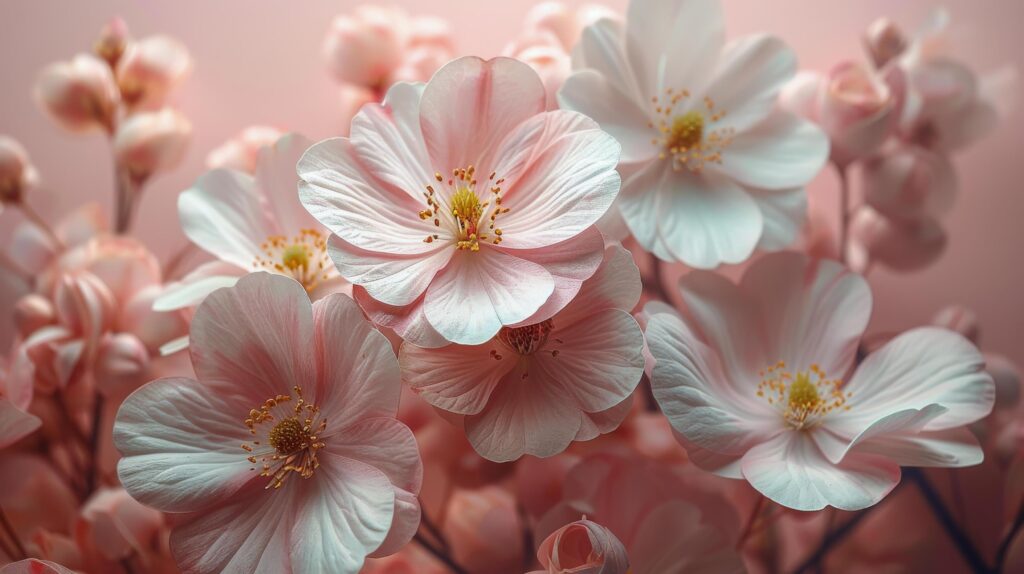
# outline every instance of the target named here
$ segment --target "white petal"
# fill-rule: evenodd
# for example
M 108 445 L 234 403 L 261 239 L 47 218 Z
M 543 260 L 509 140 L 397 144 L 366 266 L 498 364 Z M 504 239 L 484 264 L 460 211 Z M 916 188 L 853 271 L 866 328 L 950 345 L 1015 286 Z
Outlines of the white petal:
M 632 0 L 628 6 L 626 36 L 628 56 L 640 86 L 648 97 L 662 94 L 667 87 L 679 90 L 688 89 L 695 92 L 705 86 L 724 43 L 724 19 L 719 1 L 713 0 Z
M 449 262 L 456 250 L 451 244 L 443 245 L 436 244 L 432 251 L 407 255 L 400 255 L 367 251 L 347 242 L 336 234 L 329 238 L 328 253 L 343 277 L 352 283 L 361 286 L 375 299 L 388 305 L 401 306 L 410 304 L 422 295 L 435 277 Z
M 765 118 L 776 105 L 777 96 L 782 87 L 796 72 L 796 55 L 780 38 L 763 34 L 758 34 L 736 39 L 727 44 L 718 63 L 714 78 L 705 93 L 713 99 L 716 109 L 725 110 L 727 114 L 720 124 L 741 132 Z
M 382 104 L 366 104 L 352 120 L 351 139 L 356 155 L 366 168 L 382 180 L 398 188 L 417 194 L 434 181 L 434 175 L 420 128 L 419 111 L 423 85 L 398 82 L 390 88 Z
M 780 250 L 794 244 L 799 237 L 807 217 L 807 192 L 801 188 L 770 190 L 749 189 L 750 195 L 758 205 L 762 213 L 764 228 L 761 238 L 757 246 L 759 250 L 772 251 Z
M 825 133 L 813 124 L 786 112 L 778 111 L 750 129 L 736 135 L 731 143 L 722 153 L 722 165 L 713 167 L 741 183 L 752 187 L 771 189 L 802 187 L 809 182 L 820 172 L 828 158 L 829 142 Z
M 594 70 L 581 70 L 567 78 L 558 95 L 560 107 L 583 113 L 597 121 L 603 130 L 612 135 L 622 146 L 621 160 L 624 164 L 648 161 L 654 159 L 660 151 L 660 147 L 652 144 L 652 138 L 659 134 L 652 128 L 648 127 L 649 120 L 646 113 L 628 96 L 624 94 L 609 81 Z

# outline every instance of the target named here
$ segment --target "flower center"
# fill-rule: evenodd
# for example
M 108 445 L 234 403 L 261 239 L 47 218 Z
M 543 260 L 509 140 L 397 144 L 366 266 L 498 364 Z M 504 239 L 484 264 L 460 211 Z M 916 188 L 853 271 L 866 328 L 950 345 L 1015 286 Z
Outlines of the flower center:
M 466 168 L 453 169 L 451 178 L 445 180 L 440 172 L 435 173 L 435 179 L 440 185 L 438 190 L 432 185 L 426 185 L 424 195 L 428 208 L 419 212 L 420 219 L 424 220 L 433 219 L 434 227 L 440 227 L 444 224 L 452 229 L 457 249 L 477 252 L 480 248 L 480 243 L 489 241 L 496 245 L 501 243 L 502 230 L 496 226 L 497 217 L 511 210 L 501 207 L 501 197 L 503 178 L 495 179 L 496 174 L 492 172 L 482 187 L 487 188 L 494 197 L 493 201 L 481 201 L 478 182 L 474 165 Z M 430 244 L 439 238 L 439 234 L 430 234 L 423 241 Z
M 244 423 L 254 437 L 260 437 L 250 443 L 243 443 L 240 447 L 248 453 L 247 460 L 253 465 L 252 470 L 260 469 L 260 476 L 271 478 L 266 488 L 280 488 L 293 472 L 304 478 L 310 478 L 319 466 L 317 454 L 326 444 L 319 438 L 326 427 L 326 421 L 319 416 L 319 407 L 304 400 L 300 386 L 293 389 L 294 395 L 278 395 L 265 401 L 260 407 L 251 410 Z
M 850 406 L 845 403 L 853 394 L 842 390 L 843 381 L 839 379 L 829 379 L 824 371 L 816 364 L 812 364 L 809 370 L 793 373 L 786 370 L 786 364 L 781 361 L 759 372 L 762 379 L 757 388 L 757 396 L 765 399 L 778 410 L 789 427 L 798 430 L 816 426 L 829 413 L 838 409 L 849 410 Z
M 659 159 L 672 158 L 672 166 L 675 171 L 686 169 L 693 172 L 700 172 L 707 163 L 722 164 L 722 151 L 731 144 L 734 133 L 732 128 L 713 129 L 715 124 L 725 117 L 726 111 L 722 109 L 717 109 L 713 100 L 709 96 L 703 99 L 703 106 L 690 103 L 691 93 L 687 90 L 678 91 L 668 88 L 664 97 L 652 96 L 657 120 L 649 122 L 648 126 L 657 130 L 659 136 L 652 139 L 652 144 L 661 148 Z M 679 113 L 679 107 L 691 106 L 689 110 Z
M 545 343 L 553 328 L 553 324 L 550 319 L 536 324 L 513 328 L 503 327 L 498 334 L 498 339 L 507 346 L 521 355 L 530 355 L 540 349 Z
M 303 285 L 307 292 L 312 292 L 321 282 L 336 276 L 336 270 L 327 253 L 326 236 L 315 229 L 302 229 L 299 233 L 290 238 L 283 236 L 270 236 L 261 246 L 263 254 L 254 259 L 253 266 L 255 270 L 268 270 L 294 278 Z

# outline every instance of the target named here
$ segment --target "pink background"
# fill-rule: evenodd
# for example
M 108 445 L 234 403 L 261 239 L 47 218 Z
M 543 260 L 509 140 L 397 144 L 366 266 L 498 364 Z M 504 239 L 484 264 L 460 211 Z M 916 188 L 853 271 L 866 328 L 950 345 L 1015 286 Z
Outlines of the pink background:
M 100 135 L 74 136 L 64 133 L 38 110 L 31 97 L 33 83 L 41 67 L 91 47 L 101 26 L 113 15 L 124 16 L 136 38 L 164 31 L 187 44 L 195 61 L 194 71 L 176 101 L 194 125 L 194 139 L 184 164 L 175 172 L 158 177 L 147 191 L 135 228 L 159 255 L 166 255 L 185 243 L 176 219 L 175 197 L 202 172 L 205 153 L 247 125 L 262 123 L 302 132 L 315 140 L 337 134 L 341 124 L 336 87 L 326 72 L 320 47 L 331 18 L 357 4 L 353 1 L 277 2 L 247 0 L 179 2 L 93 0 L 89 2 L 11 2 L 0 6 L 0 111 L 0 131 L 18 139 L 28 148 L 48 190 L 31 200 L 46 214 L 62 213 L 89 199 L 110 205 L 112 179 L 108 145 Z M 1024 245 L 1024 162 L 1021 158 L 1024 140 L 1019 92 L 1017 110 L 997 132 L 956 158 L 962 188 L 955 211 L 945 220 L 951 242 L 941 261 L 924 272 L 906 276 L 877 271 L 869 278 L 875 287 L 874 329 L 902 329 L 927 321 L 936 310 L 949 303 L 967 304 L 980 315 L 985 350 L 1002 352 L 1024 365 L 1024 306 L 1021 302 L 1024 273 L 1019 252 Z M 840 58 L 861 58 L 860 33 L 876 16 L 887 15 L 912 30 L 934 5 L 925 1 L 724 0 L 730 37 L 765 30 L 784 38 L 798 53 L 802 67 L 824 70 Z M 984 72 L 1008 63 L 1024 71 L 1024 47 L 1020 28 L 1024 20 L 1024 1 L 946 1 L 953 17 L 954 43 L 963 59 Z M 431 13 L 447 18 L 458 31 L 459 53 L 494 57 L 517 32 L 531 1 L 444 0 L 432 3 L 396 1 L 414 13 Z M 810 189 L 832 202 L 834 176 L 824 172 Z M 10 211 L 0 216 L 0 237 L 6 236 L 16 216 Z M 608 5 L 622 11 L 626 0 L 607 1 Z

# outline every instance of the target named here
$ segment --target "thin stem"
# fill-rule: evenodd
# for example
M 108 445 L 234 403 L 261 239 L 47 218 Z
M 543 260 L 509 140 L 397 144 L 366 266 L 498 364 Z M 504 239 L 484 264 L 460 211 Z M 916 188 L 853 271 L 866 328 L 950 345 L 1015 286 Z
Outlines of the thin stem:
M 847 257 L 847 252 L 850 214 L 849 211 L 849 182 L 846 167 L 835 164 L 840 183 L 839 196 L 839 259 L 842 263 L 846 263 Z
M 52 228 L 31 205 L 24 201 L 22 201 L 17 204 L 24 216 L 41 230 L 53 243 L 56 248 L 60 249 L 64 247 L 64 243 L 56 234 Z
M 100 436 L 102 429 L 102 424 L 104 401 L 102 395 L 96 393 L 93 409 L 93 415 L 89 446 L 90 465 L 86 478 L 86 494 L 87 496 L 95 490 L 97 477 L 99 469 L 99 458 Z
M 138 191 L 140 187 L 135 183 L 130 174 L 118 167 L 115 170 L 115 181 L 116 185 L 115 198 L 115 212 L 116 218 L 115 229 L 115 233 L 120 234 L 124 234 L 130 229 L 132 220 L 136 210 Z
M 953 541 L 961 554 L 970 567 L 972 571 L 978 574 L 987 574 L 990 570 L 981 556 L 970 540 L 959 527 L 952 515 L 946 507 L 939 494 L 921 470 L 916 468 L 905 469 L 905 476 L 914 481 L 934 513 L 944 528 L 947 534 Z
M 800 574 L 811 570 L 817 566 L 831 550 L 850 534 L 863 519 L 867 517 L 872 510 L 879 505 L 875 505 L 858 512 L 846 522 L 834 530 L 826 534 L 822 541 L 813 553 L 804 560 L 799 567 L 795 570 L 795 574 Z
M 425 511 L 421 513 L 421 526 L 423 526 L 427 532 L 429 532 L 440 545 L 443 550 L 447 552 L 451 550 L 448 541 L 439 528 L 429 517 Z
M 745 544 L 754 531 L 754 526 L 757 520 L 764 508 L 767 500 L 764 496 L 759 494 L 757 502 L 750 514 L 736 545 L 736 549 L 741 549 Z
M 994 571 L 1000 573 L 1004 571 L 1006 558 L 1010 547 L 1013 541 L 1024 526 L 1024 501 L 1022 501 L 1019 507 L 1012 526 L 1010 530 L 1001 542 L 997 551 Z
M 0 523 L 8 536 L 15 546 L 17 551 L 22 559 L 28 558 L 28 554 L 25 548 L 13 527 L 2 509 L 0 509 Z
M 450 569 L 454 574 L 469 574 L 466 570 L 455 562 L 447 553 L 435 547 L 418 532 L 412 538 L 432 555 Z

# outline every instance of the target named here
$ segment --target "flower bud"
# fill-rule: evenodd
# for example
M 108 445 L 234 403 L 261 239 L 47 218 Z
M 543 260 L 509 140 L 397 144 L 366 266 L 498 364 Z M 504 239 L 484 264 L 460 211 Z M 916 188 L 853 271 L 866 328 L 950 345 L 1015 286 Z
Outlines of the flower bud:
M 98 349 L 94 371 L 97 383 L 97 390 L 107 396 L 123 396 L 146 381 L 150 356 L 144 344 L 136 337 L 129 333 L 116 333 L 105 336 Z
M 832 160 L 841 165 L 846 165 L 877 150 L 897 127 L 904 89 L 904 79 L 901 71 L 895 67 L 884 78 L 861 64 L 852 62 L 844 62 L 833 68 L 823 85 L 824 89 L 819 96 L 818 122 L 829 135 L 832 146 L 831 154 Z
M 514 498 L 509 492 L 497 486 L 488 486 L 478 489 L 456 489 L 449 500 L 448 517 L 443 526 L 443 532 L 452 546 L 453 559 L 472 574 L 513 571 L 520 566 L 523 553 L 521 531 Z
M 978 318 L 975 312 L 968 308 L 958 305 L 951 305 L 942 309 L 934 315 L 931 321 L 932 325 L 942 327 L 953 331 L 963 336 L 977 345 L 980 330 Z
M 919 219 L 925 217 L 936 217 L 948 211 L 952 206 L 956 190 L 956 173 L 948 158 L 944 155 L 920 147 L 912 146 L 885 150 L 864 162 L 861 176 L 862 195 L 867 203 L 884 215 L 896 219 Z
M 590 574 L 626 574 L 629 570 L 629 561 L 625 548 L 619 539 L 608 529 L 585 518 L 564 526 L 554 532 L 543 541 L 537 551 L 537 558 L 548 574 L 563 574 L 583 572 Z
M 43 109 L 65 128 L 74 132 L 85 132 L 98 127 L 112 132 L 115 113 L 119 98 L 117 86 L 109 66 L 103 61 L 89 54 L 79 54 L 69 62 L 60 62 L 52 64 L 43 70 L 36 85 L 35 94 Z
M 251 174 L 255 173 L 256 163 L 260 150 L 264 147 L 273 145 L 283 134 L 280 130 L 270 127 L 257 125 L 248 127 L 238 134 L 210 152 L 206 157 L 206 164 L 209 169 L 224 168 L 239 170 Z
M 881 68 L 902 54 L 907 46 L 907 40 L 902 30 L 893 22 L 887 18 L 883 17 L 874 21 L 865 32 L 864 40 L 866 49 L 876 68 Z
M 399 12 L 398 16 L 385 8 L 364 7 L 355 14 L 338 16 L 332 23 L 325 41 L 323 50 L 330 69 L 337 80 L 377 90 L 385 89 L 392 73 L 402 62 L 403 39 L 397 27 L 398 21 L 405 21 L 405 15 Z
M 120 125 L 114 139 L 114 154 L 118 165 L 130 175 L 135 182 L 143 182 L 155 173 L 168 170 L 177 166 L 183 158 L 191 133 L 191 124 L 184 116 L 175 110 L 169 108 L 154 112 L 144 112 L 133 115 Z
M 907 272 L 916 270 L 926 267 L 937 260 L 944 250 L 947 240 L 944 230 L 934 219 L 927 218 L 916 221 L 904 222 L 890 219 L 865 205 L 857 211 L 851 219 L 850 228 L 850 242 L 848 254 L 850 267 L 856 271 L 863 272 L 875 264 L 881 264 L 893 270 Z
M 56 314 L 52 304 L 48 299 L 38 294 L 32 294 L 24 295 L 16 304 L 14 310 L 14 322 L 21 338 L 27 338 L 37 330 L 45 326 L 53 324 L 56 320 Z
M 142 555 L 146 550 L 159 544 L 158 536 L 165 523 L 160 512 L 142 505 L 129 496 L 123 488 L 104 488 L 95 493 L 85 504 L 75 526 L 76 539 L 81 547 L 98 552 L 105 559 L 115 561 L 124 559 L 135 553 Z
M 94 47 L 94 53 L 109 64 L 110 68 L 114 69 L 127 48 L 128 40 L 128 31 L 127 26 L 123 19 L 119 17 L 114 17 L 103 27 Z
M 31 163 L 27 153 L 20 143 L 9 137 L 0 135 L 0 204 L 16 204 L 21 202 L 26 192 L 38 183 L 38 175 Z
M 558 108 L 556 96 L 562 85 L 571 72 L 571 63 L 569 55 L 561 47 L 539 45 L 535 45 L 527 48 L 515 55 L 516 58 L 530 65 L 540 77 L 545 89 L 547 109 L 552 110 Z
M 152 36 L 130 45 L 117 65 L 117 82 L 121 92 L 122 99 L 130 106 L 158 107 L 166 103 L 167 95 L 183 81 L 191 67 L 191 60 L 187 50 L 178 40 L 165 36 Z

